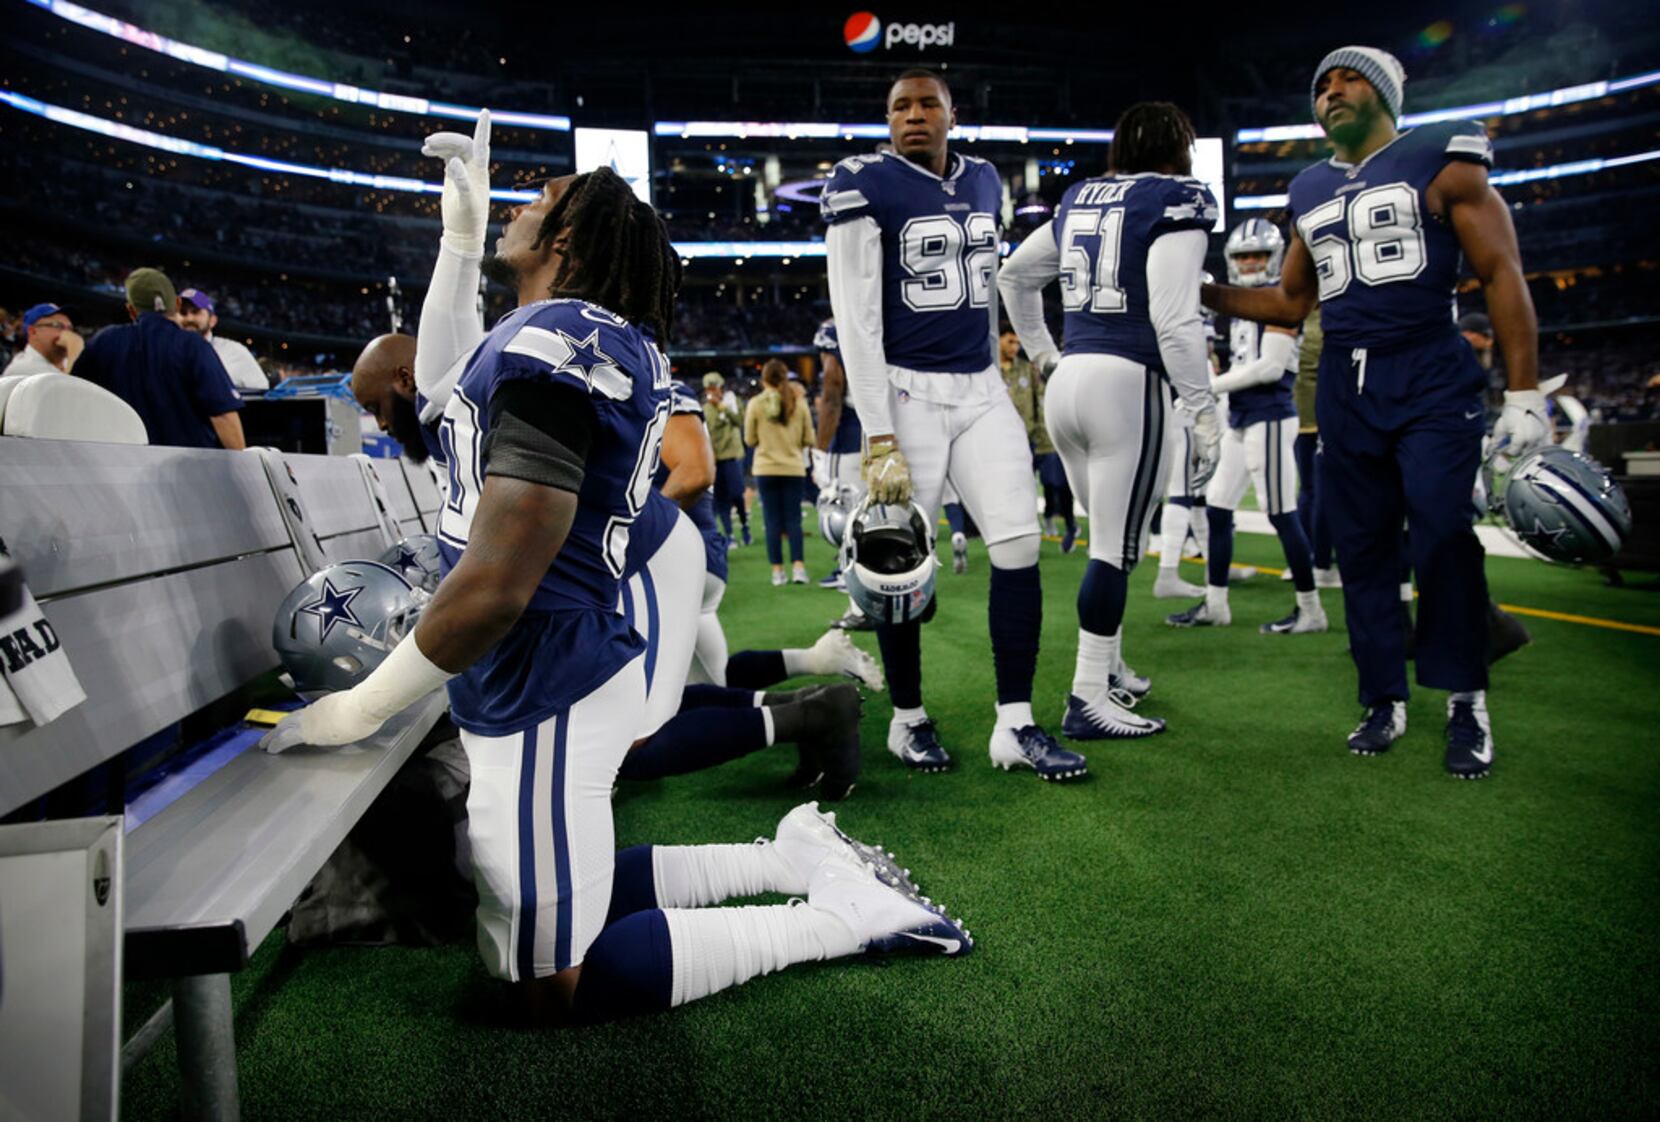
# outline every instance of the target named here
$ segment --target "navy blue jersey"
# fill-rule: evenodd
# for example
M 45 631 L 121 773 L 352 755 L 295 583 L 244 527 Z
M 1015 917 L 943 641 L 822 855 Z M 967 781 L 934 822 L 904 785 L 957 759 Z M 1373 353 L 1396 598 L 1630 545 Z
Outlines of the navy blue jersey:
M 1316 270 L 1322 323 L 1327 343 L 1350 349 L 1405 345 L 1429 331 L 1450 334 L 1456 315 L 1454 291 L 1462 251 L 1450 224 L 1430 213 L 1425 197 L 1428 186 L 1450 160 L 1465 160 L 1491 167 L 1492 147 L 1479 121 L 1429 124 L 1406 132 L 1356 166 L 1332 158 L 1301 171 L 1290 184 L 1289 197 L 1294 226 L 1312 256 Z
M 625 564 L 626 575 L 630 577 L 642 569 L 662 546 L 674 529 L 681 508 L 673 501 L 662 495 L 660 489 L 670 473 L 669 467 L 659 462 L 652 476 L 652 491 L 631 529 Z M 669 388 L 669 415 L 693 415 L 702 423 L 703 415 L 701 402 L 683 382 L 672 381 Z
M 440 464 L 447 463 L 440 435 L 442 424 L 442 416 L 431 422 L 421 422 L 422 439 L 430 457 Z M 424 414 L 430 402 L 424 395 L 417 391 L 414 403 L 418 416 Z
M 850 394 L 845 393 L 845 384 L 840 418 L 827 450 L 830 454 L 847 454 L 860 452 L 862 447 L 862 424 L 854 407 Z M 842 360 L 834 320 L 830 318 L 821 324 L 814 335 L 813 345 L 822 354 L 833 355 L 839 364 Z
M 883 281 L 883 344 L 887 363 L 906 370 L 976 374 L 996 364 L 987 312 L 994 293 L 1002 196 L 1001 182 L 994 166 L 978 158 L 952 155 L 948 174 L 942 178 L 898 155 L 882 154 L 851 157 L 838 163 L 821 195 L 821 213 L 829 225 L 871 217 L 881 230 Z
M 1219 213 L 1212 193 L 1198 179 L 1145 173 L 1125 176 L 1110 175 L 1084 180 L 1066 189 L 1051 225 L 1060 258 L 1060 285 L 1064 310 L 1064 353 L 1114 354 L 1151 367 L 1162 367 L 1157 336 L 1150 318 L 1146 267 L 1149 249 L 1158 236 L 1184 230 L 1210 231 Z
M 601 308 L 579 300 L 549 300 L 521 307 L 501 320 L 470 357 L 446 407 L 439 435 L 448 467 L 448 486 L 437 534 L 446 575 L 465 549 L 486 473 L 483 451 L 490 428 L 490 400 L 497 386 L 514 379 L 582 390 L 593 408 L 594 429 L 573 524 L 563 547 L 536 589 L 526 611 L 506 637 L 450 683 L 452 711 L 459 726 L 483 735 L 505 735 L 533 724 L 603 684 L 645 647 L 618 612 L 620 581 L 625 577 L 631 530 L 653 494 L 652 482 L 670 409 L 668 361 L 647 335 Z
M 244 403 L 210 342 L 179 326 L 161 312 L 145 312 L 132 324 L 105 327 L 94 335 L 75 364 L 73 373 L 123 398 L 143 419 L 150 445 L 207 448 L 223 447 L 209 418 L 240 411 Z
M 1298 373 L 1297 355 L 1294 350 L 1292 359 L 1277 381 L 1228 392 L 1229 426 L 1235 429 L 1242 429 L 1252 423 L 1290 418 L 1296 415 L 1293 387 Z M 1233 369 L 1260 359 L 1265 325 L 1235 317 L 1227 324 L 1230 347 L 1229 366 Z

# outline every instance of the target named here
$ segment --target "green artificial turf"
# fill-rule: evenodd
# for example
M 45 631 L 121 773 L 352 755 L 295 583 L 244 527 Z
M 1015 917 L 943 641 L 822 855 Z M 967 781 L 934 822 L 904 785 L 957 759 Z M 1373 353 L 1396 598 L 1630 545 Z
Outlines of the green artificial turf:
M 245 1118 L 475 1118 L 596 1116 L 975 1116 L 1652 1117 L 1657 1109 L 1660 741 L 1660 637 L 1528 617 L 1535 642 L 1497 667 L 1490 699 L 1497 757 L 1490 780 L 1460 783 L 1440 769 L 1444 695 L 1424 690 L 1410 702 L 1408 735 L 1386 757 L 1355 759 L 1342 744 L 1359 715 L 1338 592 L 1322 594 L 1337 631 L 1317 636 L 1262 637 L 1255 626 L 1290 610 L 1290 587 L 1266 575 L 1234 588 L 1232 629 L 1174 632 L 1160 621 L 1185 603 L 1151 599 L 1152 560 L 1135 573 L 1125 635 L 1129 664 L 1155 681 L 1143 710 L 1169 719 L 1170 731 L 1149 741 L 1091 746 L 1089 780 L 1063 787 L 991 768 L 985 754 L 994 691 L 986 628 L 987 558 L 976 541 L 967 576 L 941 575 L 939 616 L 925 631 L 925 697 L 960 767 L 949 775 L 910 776 L 882 749 L 890 703 L 878 694 L 866 706 L 864 778 L 838 815 L 849 832 L 896 850 L 925 890 L 966 919 L 979 944 L 967 959 L 832 963 L 794 968 L 664 1015 L 585 1031 L 537 1032 L 505 1024 L 473 948 L 289 951 L 276 932 L 235 984 L 241 1086 Z M 779 785 L 795 755 L 779 748 L 695 776 L 625 787 L 616 800 L 618 844 L 742 841 L 768 833 L 794 800 Z M 770 587 L 760 543 L 735 553 L 723 617 L 733 648 L 810 644 L 845 601 L 816 587 Z M 1660 626 L 1660 595 L 1604 588 L 1596 574 L 1495 558 L 1487 569 L 1499 601 Z M 1075 645 L 1074 597 L 1086 558 L 1044 546 L 1046 616 L 1035 706 L 1057 732 Z M 170 1038 L 126 1078 L 123 1112 L 130 1118 L 167 1117 L 178 1091 Z M 1271 538 L 1241 535 L 1238 561 L 1277 564 Z M 147 1014 L 156 988 L 130 986 L 128 1022 Z M 814 577 L 831 567 L 822 541 L 808 539 Z

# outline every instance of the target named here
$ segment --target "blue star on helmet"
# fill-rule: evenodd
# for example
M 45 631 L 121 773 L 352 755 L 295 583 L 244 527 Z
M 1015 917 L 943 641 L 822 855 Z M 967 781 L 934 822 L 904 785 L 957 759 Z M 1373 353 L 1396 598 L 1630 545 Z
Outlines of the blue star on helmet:
M 1531 542 L 1548 542 L 1554 547 L 1567 532 L 1568 528 L 1563 526 L 1552 529 L 1545 526 L 1539 518 L 1535 517 L 1534 526 L 1527 536 Z
M 420 567 L 418 554 L 408 547 L 399 545 L 396 566 L 399 570 L 406 570 Z
M 336 624 L 343 623 L 362 628 L 362 622 L 351 609 L 352 601 L 364 591 L 363 586 L 336 589 L 329 579 L 325 578 L 323 589 L 318 599 L 304 604 L 297 610 L 301 613 L 314 615 L 319 619 L 321 627 L 321 639 L 326 640 Z

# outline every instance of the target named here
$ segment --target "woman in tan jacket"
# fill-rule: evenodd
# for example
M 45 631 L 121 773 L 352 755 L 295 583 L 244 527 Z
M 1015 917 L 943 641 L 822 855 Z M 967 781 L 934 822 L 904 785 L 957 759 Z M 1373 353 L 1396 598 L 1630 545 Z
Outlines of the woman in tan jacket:
M 762 372 L 763 391 L 749 402 L 744 419 L 744 441 L 756 450 L 752 468 L 762 506 L 768 558 L 772 566 L 772 584 L 785 584 L 781 540 L 786 531 L 790 539 L 793 583 L 806 584 L 801 508 L 805 471 L 802 451 L 815 445 L 814 429 L 802 390 L 788 382 L 787 367 L 774 358 L 764 365 Z

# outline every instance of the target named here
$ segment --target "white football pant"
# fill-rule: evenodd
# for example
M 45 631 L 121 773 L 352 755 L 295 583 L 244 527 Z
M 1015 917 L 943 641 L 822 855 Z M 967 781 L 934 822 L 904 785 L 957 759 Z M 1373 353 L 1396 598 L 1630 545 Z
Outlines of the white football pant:
M 1045 423 L 1063 463 L 1069 483 L 1089 518 L 1089 556 L 1130 572 L 1146 549 L 1152 514 L 1163 489 L 1168 425 L 1168 396 L 1162 376 L 1143 365 L 1115 355 L 1075 354 L 1063 357 L 1051 375 L 1046 392 Z

